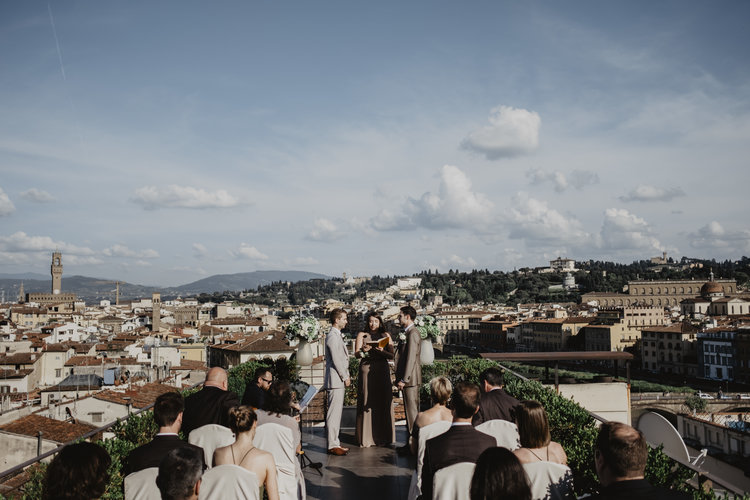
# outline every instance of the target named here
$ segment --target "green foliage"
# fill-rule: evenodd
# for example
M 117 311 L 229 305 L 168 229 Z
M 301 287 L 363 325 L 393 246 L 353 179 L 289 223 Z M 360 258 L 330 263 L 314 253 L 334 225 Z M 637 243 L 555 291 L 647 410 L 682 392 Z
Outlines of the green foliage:
M 685 399 L 684 403 L 690 410 L 697 411 L 705 411 L 707 407 L 707 403 L 706 400 L 701 398 L 698 395 L 694 394 Z
M 153 417 L 153 411 L 146 411 L 135 415 L 131 415 L 126 421 L 118 421 L 110 430 L 115 434 L 115 439 L 120 440 L 133 445 L 130 449 L 140 446 L 152 440 L 158 429 Z
M 349 357 L 349 370 L 351 382 L 349 387 L 346 388 L 345 393 L 344 406 L 355 406 L 357 403 L 357 389 L 359 385 L 358 376 L 359 378 L 359 368 L 360 360 L 354 357 Z
M 694 472 L 670 459 L 663 451 L 663 445 L 656 448 L 650 448 L 647 463 L 645 477 L 652 485 L 675 489 L 683 491 L 692 491 L 687 482 L 694 474 Z
M 232 391 L 241 398 L 244 393 L 246 385 L 251 382 L 255 371 L 259 367 L 267 367 L 274 375 L 274 379 L 293 381 L 297 379 L 298 375 L 298 368 L 295 362 L 291 360 L 280 359 L 275 362 L 270 360 L 263 360 L 259 361 L 255 360 L 248 361 L 230 369 L 228 373 L 228 389 Z

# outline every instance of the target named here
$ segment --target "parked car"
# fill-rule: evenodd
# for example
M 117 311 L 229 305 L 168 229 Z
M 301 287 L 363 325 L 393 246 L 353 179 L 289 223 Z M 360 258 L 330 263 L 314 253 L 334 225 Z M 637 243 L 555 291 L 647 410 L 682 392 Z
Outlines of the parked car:
M 738 394 L 737 397 L 737 399 L 746 400 L 750 400 L 750 394 Z
M 704 399 L 710 400 L 714 399 L 714 397 L 708 394 L 698 391 L 696 394 L 699 398 Z

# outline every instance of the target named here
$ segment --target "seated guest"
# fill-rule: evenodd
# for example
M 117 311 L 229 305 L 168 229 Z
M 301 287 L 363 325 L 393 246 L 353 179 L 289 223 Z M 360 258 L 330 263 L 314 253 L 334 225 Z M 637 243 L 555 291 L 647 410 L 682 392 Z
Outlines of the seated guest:
M 160 464 L 156 483 L 163 500 L 195 500 L 199 498 L 199 493 L 203 471 L 203 453 L 199 449 L 183 447 L 171 450 L 164 458 Z
M 254 380 L 246 386 L 246 388 L 242 398 L 242 405 L 248 405 L 255 409 L 263 409 L 266 394 L 270 387 L 274 377 L 268 367 L 263 366 L 256 369 L 253 376 Z
M 443 376 L 430 379 L 430 395 L 432 407 L 418 414 L 413 427 L 412 453 L 416 455 L 418 453 L 419 429 L 436 422 L 441 421 L 452 421 L 453 417 L 451 412 L 446 406 L 451 395 L 452 385 L 449 379 Z
M 433 491 L 433 479 L 436 472 L 441 469 L 459 463 L 466 462 L 475 463 L 483 451 L 496 446 L 496 439 L 475 429 L 471 424 L 472 418 L 479 408 L 480 393 L 478 385 L 460 381 L 455 387 L 451 399 L 451 408 L 453 420 L 450 430 L 427 441 L 426 445 L 422 472 L 421 489 L 424 499 L 431 499 Z
M 193 430 L 206 424 L 216 424 L 228 427 L 228 410 L 240 404 L 238 396 L 228 389 L 228 380 L 226 371 L 218 366 L 209 370 L 203 389 L 187 397 L 185 401 L 184 419 L 182 428 L 186 437 Z
M 595 447 L 595 468 L 601 485 L 600 494 L 588 497 L 593 500 L 604 499 L 672 500 L 693 498 L 691 494 L 652 486 L 645 478 L 645 471 L 648 454 L 648 446 L 642 433 L 636 429 L 628 425 L 616 422 L 607 422 L 601 425 Z
M 504 391 L 504 371 L 496 367 L 492 367 L 484 370 L 480 376 L 480 385 L 482 389 L 482 393 L 479 410 L 472 420 L 472 425 L 476 426 L 488 420 L 499 419 L 513 422 L 513 408 L 518 405 L 519 401 Z
M 298 419 L 291 416 L 293 407 L 291 386 L 288 381 L 278 380 L 269 389 L 265 405 L 265 409 L 257 411 L 257 425 L 262 425 L 266 423 L 274 423 L 282 425 L 288 428 L 292 431 L 296 452 L 299 453 L 301 449 L 301 436 Z
M 254 447 L 253 442 L 257 427 L 257 417 L 255 411 L 250 406 L 239 406 L 229 411 L 229 424 L 236 437 L 235 444 L 217 449 L 214 453 L 213 462 L 214 466 L 226 464 L 232 464 L 240 466 L 256 474 L 259 484 L 264 485 L 268 500 L 279 500 L 276 466 L 272 454 Z
M 546 413 L 542 405 L 536 401 L 524 401 L 516 407 L 515 413 L 521 447 L 513 452 L 518 458 L 522 464 L 543 461 L 552 462 L 567 465 L 567 455 L 560 444 L 551 440 L 550 430 Z
M 479 456 L 471 483 L 470 500 L 493 500 L 497 499 L 510 500 L 532 500 L 532 494 L 528 479 L 518 458 L 508 449 L 500 447 L 494 447 L 486 450 Z
M 131 451 L 126 458 L 123 470 L 123 475 L 127 475 L 147 468 L 158 467 L 163 458 L 172 450 L 176 448 L 187 447 L 195 449 L 203 453 L 202 448 L 187 443 L 179 438 L 178 434 L 182 425 L 184 404 L 182 394 L 175 392 L 167 392 L 157 397 L 153 410 L 154 420 L 159 428 L 158 432 L 152 441 Z
M 106 450 L 100 446 L 86 441 L 66 446 L 58 453 L 47 468 L 44 480 L 42 496 L 43 500 L 84 499 L 98 499 L 104 494 L 109 480 L 108 469 L 111 463 L 111 459 Z

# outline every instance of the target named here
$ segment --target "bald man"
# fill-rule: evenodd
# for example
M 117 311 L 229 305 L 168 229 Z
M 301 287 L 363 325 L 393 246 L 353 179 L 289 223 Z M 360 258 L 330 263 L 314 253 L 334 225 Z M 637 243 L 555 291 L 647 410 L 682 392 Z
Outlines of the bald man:
M 214 367 L 209 370 L 203 389 L 189 396 L 185 400 L 182 428 L 186 437 L 191 431 L 206 424 L 217 424 L 228 427 L 228 410 L 240 404 L 238 396 L 228 389 L 228 380 L 226 371 L 222 368 Z

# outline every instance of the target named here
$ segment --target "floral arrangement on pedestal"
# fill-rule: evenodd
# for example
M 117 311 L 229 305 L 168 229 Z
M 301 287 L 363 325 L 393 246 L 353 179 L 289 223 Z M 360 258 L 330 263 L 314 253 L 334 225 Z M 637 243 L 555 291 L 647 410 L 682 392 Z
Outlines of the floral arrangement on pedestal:
M 433 341 L 437 340 L 440 334 L 440 329 L 436 321 L 435 317 L 428 315 L 423 315 L 416 318 L 414 322 L 420 334 L 420 336 L 423 340 L 430 339 Z
M 321 338 L 320 326 L 318 320 L 311 316 L 301 315 L 291 317 L 290 323 L 287 325 L 285 338 L 289 341 L 296 339 L 307 342 L 315 342 Z

